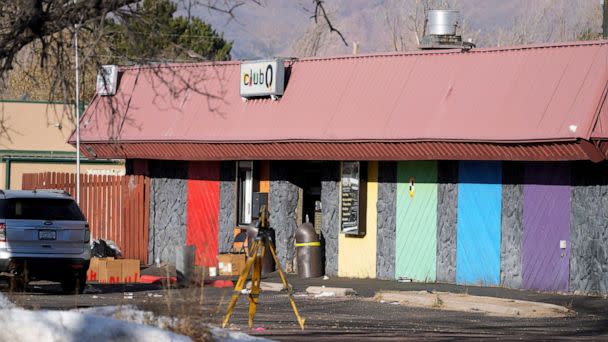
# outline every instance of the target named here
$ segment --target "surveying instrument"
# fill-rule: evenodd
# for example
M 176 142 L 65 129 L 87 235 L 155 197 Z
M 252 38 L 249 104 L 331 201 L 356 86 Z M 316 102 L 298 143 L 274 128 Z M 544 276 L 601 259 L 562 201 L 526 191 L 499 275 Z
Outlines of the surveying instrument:
M 297 320 L 302 330 L 304 329 L 304 325 L 305 319 L 300 316 L 295 303 L 292 292 L 287 282 L 278 259 L 270 237 L 270 231 L 268 221 L 268 215 L 267 208 L 264 204 L 261 209 L 260 216 L 257 226 L 259 228 L 253 244 L 249 250 L 248 257 L 244 268 L 239 277 L 229 304 L 227 312 L 223 320 L 222 327 L 225 328 L 229 321 L 239 297 L 242 293 L 248 277 L 251 271 L 251 289 L 248 294 L 249 308 L 248 327 L 252 328 L 257 305 L 259 301 L 260 288 L 263 258 L 267 248 L 268 248 L 276 264 L 277 269 L 283 284 L 287 292 L 290 303 Z

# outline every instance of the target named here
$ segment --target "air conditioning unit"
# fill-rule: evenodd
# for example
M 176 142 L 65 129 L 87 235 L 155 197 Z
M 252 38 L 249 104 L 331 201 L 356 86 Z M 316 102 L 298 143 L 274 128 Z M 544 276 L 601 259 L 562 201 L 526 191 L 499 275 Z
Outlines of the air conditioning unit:
M 103 96 L 111 96 L 116 94 L 118 78 L 118 67 L 115 65 L 103 65 L 100 71 L 97 76 L 96 85 L 96 91 L 98 95 Z

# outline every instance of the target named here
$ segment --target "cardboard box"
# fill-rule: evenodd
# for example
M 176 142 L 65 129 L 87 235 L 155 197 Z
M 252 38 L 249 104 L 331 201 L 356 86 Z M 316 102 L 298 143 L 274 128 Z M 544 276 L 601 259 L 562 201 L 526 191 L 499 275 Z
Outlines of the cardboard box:
M 121 260 L 105 260 L 105 262 L 100 262 L 99 266 L 99 282 L 104 283 L 116 284 L 121 282 L 122 263 Z
M 106 260 L 111 260 L 115 259 L 113 257 L 107 258 L 99 258 L 93 257 L 92 259 L 91 257 L 89 268 L 87 272 L 87 281 L 99 281 L 99 272 L 100 268 L 105 268 L 105 264 Z
M 99 259 L 97 258 L 91 258 L 89 268 L 87 271 L 87 278 L 86 276 L 87 281 L 97 281 L 98 277 L 99 267 Z
M 94 258 L 93 258 L 91 260 L 89 269 L 87 273 L 87 281 L 97 281 L 101 283 L 108 283 L 112 284 L 123 283 L 139 282 L 140 276 L 140 261 L 135 259 Z
M 219 275 L 238 276 L 242 272 L 245 267 L 246 261 L 246 254 L 218 254 L 218 269 Z
M 140 261 L 136 259 L 121 259 L 122 266 L 121 279 L 123 283 L 130 283 L 139 282 L 140 270 Z

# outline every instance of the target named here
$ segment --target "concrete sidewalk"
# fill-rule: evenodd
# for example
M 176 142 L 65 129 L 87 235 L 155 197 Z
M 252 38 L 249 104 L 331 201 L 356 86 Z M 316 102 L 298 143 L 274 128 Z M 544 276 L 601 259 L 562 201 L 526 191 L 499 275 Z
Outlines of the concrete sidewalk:
M 575 311 L 580 314 L 590 314 L 602 316 L 608 316 L 608 300 L 604 297 L 551 293 L 545 293 L 521 290 L 516 290 L 499 287 L 464 286 L 440 283 L 403 283 L 396 281 L 372 279 L 358 279 L 331 277 L 326 281 L 322 278 L 302 279 L 296 275 L 290 274 L 286 278 L 296 292 L 304 292 L 308 286 L 319 286 L 345 288 L 351 288 L 355 290 L 357 296 L 371 298 L 379 291 L 423 291 L 438 292 L 461 293 L 476 296 L 483 296 L 548 303 L 563 306 Z M 275 272 L 266 276 L 262 281 L 269 282 L 280 282 L 279 273 Z
M 549 293 L 510 289 L 498 287 L 465 286 L 441 283 L 431 283 L 399 282 L 395 280 L 361 279 L 330 277 L 326 280 L 322 278 L 301 279 L 296 274 L 286 274 L 287 280 L 295 292 L 304 294 L 309 286 L 321 286 L 337 288 L 352 288 L 355 292 L 357 297 L 372 298 L 380 291 L 416 291 L 445 292 L 457 294 L 468 294 L 474 296 L 483 296 L 519 300 L 548 303 L 563 306 L 579 314 L 586 315 L 596 315 L 600 317 L 608 317 L 608 299 L 604 297 L 578 295 L 558 293 Z M 262 281 L 268 283 L 282 283 L 277 271 L 262 277 Z M 142 274 L 158 274 L 167 275 L 167 270 L 161 270 L 152 266 L 142 270 Z M 229 279 L 235 282 L 238 277 L 231 277 L 221 276 L 213 279 Z M 168 273 L 174 273 L 174 267 Z

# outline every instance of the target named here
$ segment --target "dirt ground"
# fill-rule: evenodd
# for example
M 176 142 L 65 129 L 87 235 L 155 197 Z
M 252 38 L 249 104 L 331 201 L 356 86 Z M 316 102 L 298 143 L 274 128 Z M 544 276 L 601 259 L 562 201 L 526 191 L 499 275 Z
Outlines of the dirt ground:
M 306 318 L 306 330 L 300 331 L 284 293 L 266 292 L 261 295 L 253 331 L 247 327 L 246 297 L 241 296 L 229 328 L 282 341 L 297 341 L 312 338 L 316 341 L 361 340 L 411 340 L 498 339 L 503 340 L 608 339 L 608 300 L 600 297 L 577 296 L 554 294 L 545 294 L 496 288 L 465 287 L 443 284 L 398 283 L 393 281 L 336 279 L 324 280 L 320 279 L 304 280 L 289 275 L 289 281 L 296 293 L 296 301 L 301 314 Z M 176 316 L 186 319 L 196 328 L 201 323 L 219 324 L 226 308 L 227 301 L 232 293 L 230 288 L 216 288 L 166 289 L 156 285 L 131 284 L 127 285 L 109 285 L 89 284 L 84 295 L 72 296 L 59 295 L 59 285 L 47 283 L 30 286 L 24 293 L 4 293 L 13 301 L 22 307 L 38 309 L 64 309 L 108 305 L 130 305 L 162 315 Z M 536 301 L 565 306 L 576 313 L 570 317 L 554 318 L 515 318 L 487 316 L 481 313 L 448 311 L 410 307 L 375 301 L 372 297 L 380 290 L 391 291 L 437 291 Z M 342 298 L 328 297 L 316 298 L 306 295 L 304 289 L 310 285 L 321 285 L 354 288 L 358 295 Z M 264 281 L 275 282 L 279 280 L 272 276 Z

